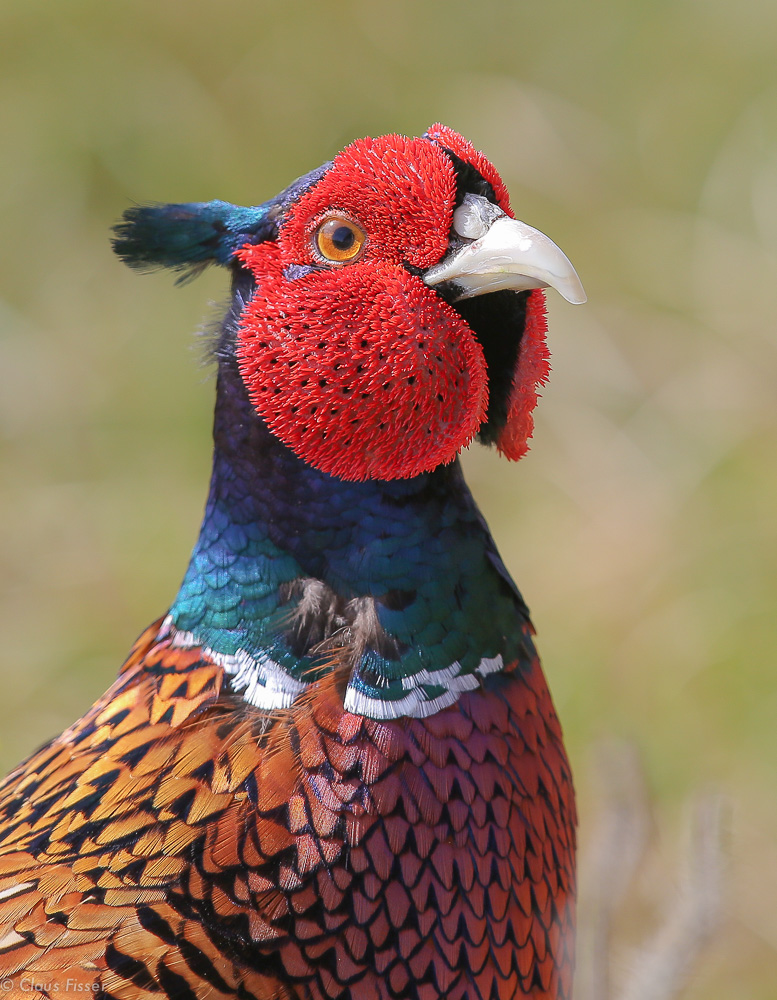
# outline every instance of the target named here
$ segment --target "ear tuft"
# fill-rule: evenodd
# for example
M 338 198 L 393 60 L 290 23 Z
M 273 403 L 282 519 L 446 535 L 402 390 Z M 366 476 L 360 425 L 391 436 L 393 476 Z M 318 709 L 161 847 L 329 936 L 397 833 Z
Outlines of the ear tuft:
M 217 199 L 212 202 L 135 206 L 126 210 L 122 221 L 114 227 L 113 249 L 127 265 L 140 271 L 164 268 L 185 272 L 179 280 L 187 281 L 211 263 L 225 266 L 231 263 L 234 252 L 247 243 L 258 243 L 275 235 L 275 214 L 272 210 L 273 203 L 252 207 L 241 207 Z

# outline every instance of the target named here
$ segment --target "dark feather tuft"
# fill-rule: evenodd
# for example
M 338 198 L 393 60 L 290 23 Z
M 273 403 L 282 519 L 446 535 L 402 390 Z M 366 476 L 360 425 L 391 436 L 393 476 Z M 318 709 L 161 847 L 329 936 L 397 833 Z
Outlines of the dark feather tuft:
M 195 203 L 138 205 L 125 210 L 122 221 L 114 227 L 113 249 L 128 266 L 141 271 L 168 268 L 182 273 L 178 283 L 191 280 L 210 264 L 231 265 L 235 252 L 246 244 L 255 244 L 276 238 L 279 224 L 288 206 L 322 177 L 332 165 L 328 163 L 297 179 L 286 189 L 268 202 L 254 207 L 243 207 L 219 200 Z
M 114 227 L 113 249 L 128 266 L 138 270 L 150 270 L 162 267 L 184 272 L 181 280 L 189 280 L 211 263 L 228 266 L 235 251 L 247 243 L 256 243 L 275 236 L 275 223 L 274 203 L 251 207 L 241 207 L 217 199 L 212 202 L 135 206 L 126 210 L 122 221 Z

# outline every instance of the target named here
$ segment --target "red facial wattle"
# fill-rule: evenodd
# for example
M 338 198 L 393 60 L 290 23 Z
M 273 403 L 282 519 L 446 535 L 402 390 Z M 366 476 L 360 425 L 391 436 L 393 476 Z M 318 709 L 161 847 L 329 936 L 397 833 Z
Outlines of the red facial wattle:
M 527 452 L 534 429 L 533 413 L 539 398 L 538 389 L 547 382 L 550 372 L 550 352 L 547 345 L 547 318 L 544 290 L 536 289 L 528 293 L 523 332 L 507 408 L 507 418 L 497 437 L 496 444 L 498 451 L 515 462 Z
M 456 172 L 448 150 L 475 168 L 492 188 L 502 211 L 512 216 L 506 189 L 493 165 L 458 134 L 438 124 L 423 139 L 392 136 L 357 141 L 340 153 L 327 173 L 291 207 L 280 228 L 277 241 L 246 245 L 235 255 L 254 275 L 257 290 L 244 310 L 238 331 L 237 358 L 249 398 L 270 429 L 304 461 L 331 475 L 350 480 L 408 478 L 449 462 L 475 437 L 487 419 L 489 386 L 487 362 L 480 342 L 460 313 L 423 280 L 422 270 L 438 263 L 449 252 L 453 212 L 456 205 Z M 522 339 L 507 405 L 507 419 L 495 438 L 499 451 L 516 460 L 527 450 L 538 387 L 549 372 L 543 291 L 533 290 L 527 296 L 525 329 L 504 329 L 504 337 Z M 322 259 L 316 236 L 334 218 L 352 222 L 365 239 L 352 260 Z
M 293 281 L 284 278 L 282 257 L 275 245 L 267 244 L 242 250 L 241 257 L 257 276 L 258 290 L 246 309 L 239 330 L 238 359 L 251 401 L 270 429 L 302 459 L 324 472 L 351 480 L 409 478 L 449 461 L 472 440 L 485 417 L 488 396 L 486 366 L 481 347 L 457 312 L 401 266 L 380 261 L 364 262 L 329 271 L 319 271 Z

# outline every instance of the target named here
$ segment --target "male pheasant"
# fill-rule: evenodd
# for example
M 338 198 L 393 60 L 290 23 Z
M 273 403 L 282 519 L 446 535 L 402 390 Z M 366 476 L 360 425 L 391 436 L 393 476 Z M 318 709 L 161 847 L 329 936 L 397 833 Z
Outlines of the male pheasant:
M 515 460 L 526 451 L 538 389 L 548 373 L 543 287 L 552 286 L 573 303 L 586 298 L 571 264 L 549 239 L 513 218 L 504 184 L 492 164 L 457 132 L 436 124 L 420 139 L 392 135 L 360 140 L 262 206 L 244 208 L 221 202 L 132 208 L 117 228 L 116 251 L 132 267 L 166 266 L 192 273 L 214 261 L 230 269 L 233 293 L 214 351 L 218 368 L 213 475 L 203 525 L 180 590 L 168 613 L 140 636 L 112 687 L 79 721 L 15 769 L 0 786 L 0 980 L 7 997 L 51 997 L 74 993 L 126 1000 L 241 997 L 259 1000 L 507 1000 L 514 997 L 569 998 L 573 963 L 575 813 L 571 778 L 557 719 L 535 650 L 528 613 L 462 477 L 457 454 L 476 437 Z

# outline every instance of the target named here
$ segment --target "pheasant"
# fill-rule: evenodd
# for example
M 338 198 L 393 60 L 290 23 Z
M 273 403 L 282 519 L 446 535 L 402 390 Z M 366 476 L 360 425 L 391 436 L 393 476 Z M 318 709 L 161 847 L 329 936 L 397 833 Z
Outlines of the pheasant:
M 261 1000 L 480 1000 L 570 997 L 574 947 L 575 813 L 572 781 L 557 719 L 535 649 L 528 611 L 463 480 L 457 454 L 475 438 L 515 460 L 526 451 L 538 389 L 549 373 L 543 288 L 553 287 L 572 303 L 586 299 L 572 264 L 548 238 L 513 217 L 505 185 L 493 165 L 462 136 L 438 123 L 417 139 L 394 135 L 361 139 L 263 205 L 242 208 L 222 201 L 132 207 L 116 229 L 115 250 L 133 268 L 169 267 L 188 277 L 213 262 L 229 268 L 233 296 L 212 351 L 218 368 L 212 481 L 200 534 L 181 587 L 168 613 L 140 635 L 113 685 L 75 724 L 19 765 L 0 785 L 0 979 L 6 996 L 52 997 L 70 992 L 124 1000 L 240 997 Z

